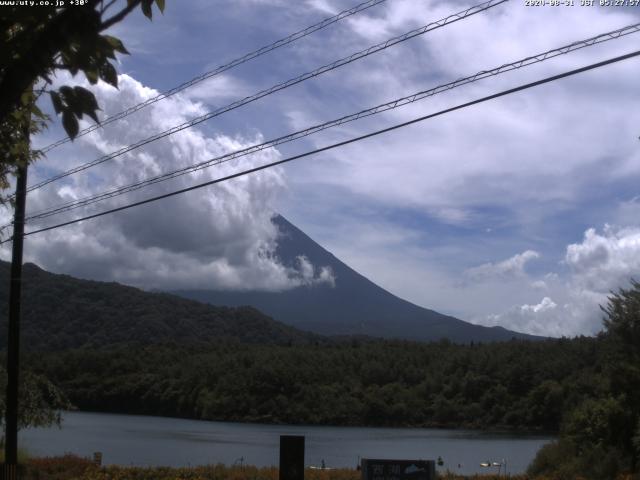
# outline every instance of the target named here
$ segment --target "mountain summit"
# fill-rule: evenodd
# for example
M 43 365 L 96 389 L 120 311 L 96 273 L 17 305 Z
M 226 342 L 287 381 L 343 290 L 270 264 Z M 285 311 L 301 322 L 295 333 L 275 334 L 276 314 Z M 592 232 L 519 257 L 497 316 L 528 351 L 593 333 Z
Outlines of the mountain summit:
M 457 343 L 501 341 L 513 339 L 533 339 L 540 338 L 497 327 L 486 327 L 472 324 L 413 304 L 390 293 L 356 272 L 318 244 L 282 216 L 276 216 L 273 220 L 281 232 L 276 253 L 285 266 L 294 266 L 303 256 L 314 266 L 331 268 L 335 282 L 321 282 L 280 292 L 250 291 L 187 290 L 172 292 L 184 297 L 216 305 L 235 306 L 250 305 L 280 321 L 300 329 L 327 335 L 357 335 L 425 341 L 435 341 L 445 338 Z

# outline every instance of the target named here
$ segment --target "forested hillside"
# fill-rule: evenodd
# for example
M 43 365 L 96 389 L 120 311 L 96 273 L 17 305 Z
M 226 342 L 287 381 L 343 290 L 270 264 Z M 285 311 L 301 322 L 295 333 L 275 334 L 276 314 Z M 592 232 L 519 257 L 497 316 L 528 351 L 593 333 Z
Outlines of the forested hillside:
M 317 341 L 322 338 L 275 321 L 251 307 L 228 308 L 212 306 L 168 294 L 147 292 L 115 283 L 95 282 L 47 272 L 32 264 L 24 264 L 22 315 L 22 342 L 26 349 L 42 351 L 84 347 L 100 348 L 112 345 L 133 343 L 147 345 L 170 341 L 191 344 L 206 344 L 216 341 L 238 340 L 251 343 L 282 344 Z M 6 346 L 6 328 L 8 297 L 9 264 L 0 260 L 0 346 Z
M 445 342 L 426 344 L 389 341 L 297 346 L 252 345 L 233 343 L 204 347 L 165 345 L 95 351 L 87 349 L 31 356 L 29 363 L 61 387 L 78 408 L 88 410 L 176 416 L 217 420 L 352 425 L 390 425 L 515 428 L 557 431 L 563 411 L 580 401 L 582 395 L 598 387 L 599 362 L 595 339 L 580 338 L 573 340 L 556 340 L 531 343 L 522 341 L 494 344 L 460 346 Z

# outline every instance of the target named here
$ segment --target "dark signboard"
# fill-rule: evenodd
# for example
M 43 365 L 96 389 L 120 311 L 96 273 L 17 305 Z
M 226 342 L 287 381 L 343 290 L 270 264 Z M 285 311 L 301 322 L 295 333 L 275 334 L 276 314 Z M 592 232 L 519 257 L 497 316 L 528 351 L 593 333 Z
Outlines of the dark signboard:
M 435 480 L 435 461 L 429 460 L 405 460 L 371 459 L 361 459 L 362 480 Z

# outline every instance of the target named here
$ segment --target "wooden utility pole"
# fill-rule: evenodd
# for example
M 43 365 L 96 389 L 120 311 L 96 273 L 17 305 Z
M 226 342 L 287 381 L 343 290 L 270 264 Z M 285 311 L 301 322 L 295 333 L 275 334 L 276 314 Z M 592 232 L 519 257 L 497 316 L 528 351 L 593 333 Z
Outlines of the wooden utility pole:
M 19 369 L 20 349 L 20 318 L 24 229 L 29 148 L 29 122 L 23 130 L 27 143 L 25 158 L 21 160 L 17 168 L 14 220 L 13 225 L 12 258 L 10 280 L 7 362 L 7 379 L 5 425 L 5 455 L 4 478 L 8 480 L 16 480 L 17 460 L 18 403 Z

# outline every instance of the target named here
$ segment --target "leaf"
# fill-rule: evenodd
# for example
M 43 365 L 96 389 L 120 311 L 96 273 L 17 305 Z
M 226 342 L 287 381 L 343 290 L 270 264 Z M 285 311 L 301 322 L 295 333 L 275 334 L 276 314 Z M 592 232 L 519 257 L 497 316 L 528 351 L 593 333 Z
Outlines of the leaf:
M 113 65 L 109 62 L 105 62 L 100 68 L 99 74 L 101 79 L 108 83 L 117 88 L 118 86 L 118 82 L 117 73 Z
M 96 111 L 99 110 L 98 104 L 95 97 L 93 93 L 86 89 L 82 87 L 76 86 L 74 89 L 75 94 L 78 104 L 81 106 L 82 112 L 90 116 L 96 123 L 100 123 L 96 114 Z
M 37 105 L 33 104 L 31 108 L 32 115 L 36 118 L 40 119 L 44 121 L 48 121 L 50 118 L 48 115 L 43 112 L 42 111 Z M 31 123 L 35 123 L 33 120 Z M 46 129 L 46 122 L 45 124 L 44 123 Z
M 70 99 L 74 96 L 74 93 L 72 88 L 66 85 L 65 85 L 61 87 L 60 86 L 59 91 L 62 96 L 64 101 L 68 104 Z
M 95 109 L 94 111 L 86 112 L 87 115 L 94 120 L 95 123 L 100 124 L 100 122 L 99 117 L 98 119 Z
M 74 114 L 69 110 L 64 110 L 62 117 L 62 123 L 65 130 L 67 134 L 71 139 L 75 138 L 78 132 L 79 128 L 78 122 Z
M 91 91 L 77 85 L 74 89 L 74 93 L 79 102 L 83 106 L 83 110 L 85 113 L 89 113 L 89 111 L 94 111 L 99 109 L 98 104 L 94 95 Z
M 103 35 L 102 37 L 106 40 L 111 47 L 116 51 L 123 54 L 129 54 L 128 50 L 125 48 L 121 40 L 115 37 L 108 35 Z
M 89 81 L 92 85 L 96 84 L 98 80 L 98 71 L 94 69 L 87 69 L 85 70 L 84 71 L 85 75 Z
M 155 0 L 157 6 L 161 13 L 164 13 L 165 5 L 165 0 Z
M 152 7 L 153 0 L 142 0 L 141 4 L 141 8 L 144 15 L 151 20 L 152 18 L 152 10 L 151 5 Z
M 62 100 L 59 93 L 55 91 L 51 91 L 50 94 L 55 113 L 60 114 L 63 110 L 63 105 Z
M 27 105 L 32 102 L 33 97 L 33 93 L 31 89 L 27 89 L 22 93 L 21 97 L 21 101 L 22 105 Z

